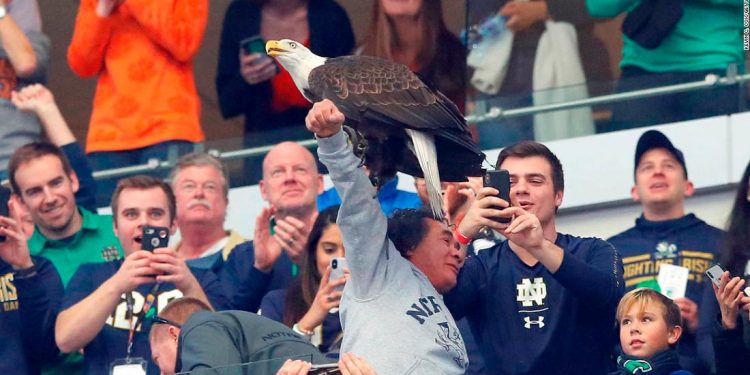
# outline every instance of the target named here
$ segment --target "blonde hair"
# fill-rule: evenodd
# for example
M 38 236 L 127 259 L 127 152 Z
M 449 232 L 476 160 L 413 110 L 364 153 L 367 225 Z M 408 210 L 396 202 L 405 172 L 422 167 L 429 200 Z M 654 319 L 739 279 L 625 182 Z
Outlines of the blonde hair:
M 653 303 L 662 307 L 663 318 L 669 327 L 681 326 L 682 322 L 679 307 L 671 299 L 652 289 L 646 288 L 638 288 L 627 293 L 623 296 L 618 305 L 616 315 L 617 322 L 620 323 L 624 315 L 635 305 L 639 304 L 639 313 L 643 313 L 645 306 L 649 303 Z

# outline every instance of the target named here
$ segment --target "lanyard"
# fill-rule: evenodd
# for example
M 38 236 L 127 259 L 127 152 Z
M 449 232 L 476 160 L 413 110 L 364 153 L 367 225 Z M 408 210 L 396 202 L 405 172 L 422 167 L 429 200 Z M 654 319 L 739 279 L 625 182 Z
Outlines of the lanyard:
M 126 360 L 131 357 L 135 331 L 140 327 L 152 308 L 156 299 L 156 295 L 160 287 L 161 283 L 157 283 L 156 282 L 147 296 L 140 314 L 134 314 L 133 309 L 134 311 L 132 292 L 129 292 L 126 296 L 126 308 L 127 310 L 126 317 L 130 319 L 130 327 L 128 335 L 128 339 L 126 355 Z M 138 318 L 142 316 L 142 320 Z

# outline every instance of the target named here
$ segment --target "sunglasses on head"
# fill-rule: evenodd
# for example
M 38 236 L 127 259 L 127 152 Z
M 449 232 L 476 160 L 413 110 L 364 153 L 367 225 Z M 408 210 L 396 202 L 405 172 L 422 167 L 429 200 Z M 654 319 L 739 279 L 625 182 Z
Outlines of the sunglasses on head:
M 164 324 L 173 326 L 179 328 L 181 328 L 181 324 L 175 322 L 158 316 L 153 316 L 151 319 L 153 324 Z

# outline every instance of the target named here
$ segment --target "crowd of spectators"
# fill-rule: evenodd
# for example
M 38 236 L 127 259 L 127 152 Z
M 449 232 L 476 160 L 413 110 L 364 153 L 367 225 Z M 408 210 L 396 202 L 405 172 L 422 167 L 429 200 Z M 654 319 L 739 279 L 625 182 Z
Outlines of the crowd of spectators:
M 468 87 L 467 48 L 444 24 L 441 0 L 373 0 L 370 27 L 358 46 L 346 10 L 333 0 L 233 0 L 226 10 L 220 39 L 216 88 L 223 117 L 244 116 L 244 146 L 273 145 L 264 156 L 246 160 L 242 175 L 258 184 L 265 206 L 255 220 L 252 240 L 225 226 L 230 188 L 228 172 L 220 159 L 193 149 L 204 140 L 192 63 L 207 29 L 209 1 L 81 0 L 67 57 L 74 74 L 98 79 L 85 148 L 75 138 L 45 83 L 49 50 L 35 0 L 0 0 L 0 167 L 7 164 L 7 215 L 0 217 L 0 317 L 2 372 L 10 374 L 101 374 L 136 368 L 139 374 L 171 373 L 263 361 L 261 373 L 306 374 L 312 368 L 337 361 L 342 374 L 448 373 L 453 374 L 639 374 L 749 374 L 743 360 L 750 351 L 750 297 L 744 292 L 750 268 L 750 163 L 742 178 L 726 232 L 685 211 L 685 200 L 694 194 L 684 154 L 664 134 L 653 130 L 643 133 L 635 146 L 632 197 L 643 209 L 634 226 L 606 240 L 559 233 L 555 221 L 566 190 L 561 160 L 535 137 L 530 123 L 499 123 L 513 130 L 494 166 L 512 175 L 509 202 L 477 180 L 442 184 L 446 221 L 437 220 L 424 209 L 424 180 L 415 179 L 417 194 L 397 190 L 398 178 L 392 174 L 376 192 L 342 128 L 344 117 L 329 100 L 311 104 L 298 91 L 290 76 L 258 48 L 267 39 L 295 39 L 323 57 L 361 54 L 390 59 L 408 66 L 465 112 L 467 99 L 482 96 Z M 655 1 L 576 0 L 572 7 L 549 0 L 484 3 L 477 14 L 499 14 L 514 36 L 499 96 L 531 93 L 538 47 L 550 20 L 573 24 L 586 79 L 607 79 L 591 54 L 604 51 L 592 31 L 597 18 L 627 13 L 618 92 L 701 79 L 707 74 L 723 74 L 732 63 L 743 70 L 739 22 L 729 20 L 739 7 L 735 0 L 679 1 L 679 11 L 662 20 L 670 29 L 654 25 Z M 640 114 L 650 121 L 667 122 L 735 112 L 740 101 L 735 87 L 715 89 L 713 102 L 693 92 L 660 101 L 638 101 L 614 107 L 612 130 L 647 124 L 629 115 Z M 92 171 L 142 163 L 170 152 L 182 155 L 170 172 L 96 181 Z M 656 280 L 664 263 L 687 268 L 684 296 L 672 299 Z M 336 188 L 325 191 L 315 154 L 294 141 L 313 135 L 318 141 L 317 159 L 326 167 Z M 714 284 L 704 272 L 720 260 L 727 269 Z M 169 246 L 146 234 L 168 237 L 180 230 L 180 241 Z M 112 215 L 98 213 L 96 208 L 108 205 Z

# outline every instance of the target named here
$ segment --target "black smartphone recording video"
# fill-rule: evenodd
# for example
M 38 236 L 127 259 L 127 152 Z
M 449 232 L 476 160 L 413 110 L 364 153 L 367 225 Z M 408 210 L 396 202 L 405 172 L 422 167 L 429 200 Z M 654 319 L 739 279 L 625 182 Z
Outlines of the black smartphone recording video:
M 498 170 L 490 170 L 486 171 L 483 181 L 485 187 L 491 187 L 499 191 L 498 197 L 506 201 L 510 204 L 510 176 L 508 171 L 503 169 Z M 501 223 L 509 223 L 512 218 L 497 218 L 496 220 Z M 494 207 L 501 210 L 503 207 Z
M 168 246 L 169 240 L 169 228 L 166 227 L 150 226 L 147 225 L 143 227 L 143 232 L 141 244 L 141 248 L 144 250 L 151 251 L 158 248 L 164 248 Z
M 8 205 L 11 195 L 11 191 L 8 187 L 0 186 L 0 216 L 9 217 L 9 209 Z M 0 236 L 0 242 L 4 242 L 6 240 L 6 236 Z

